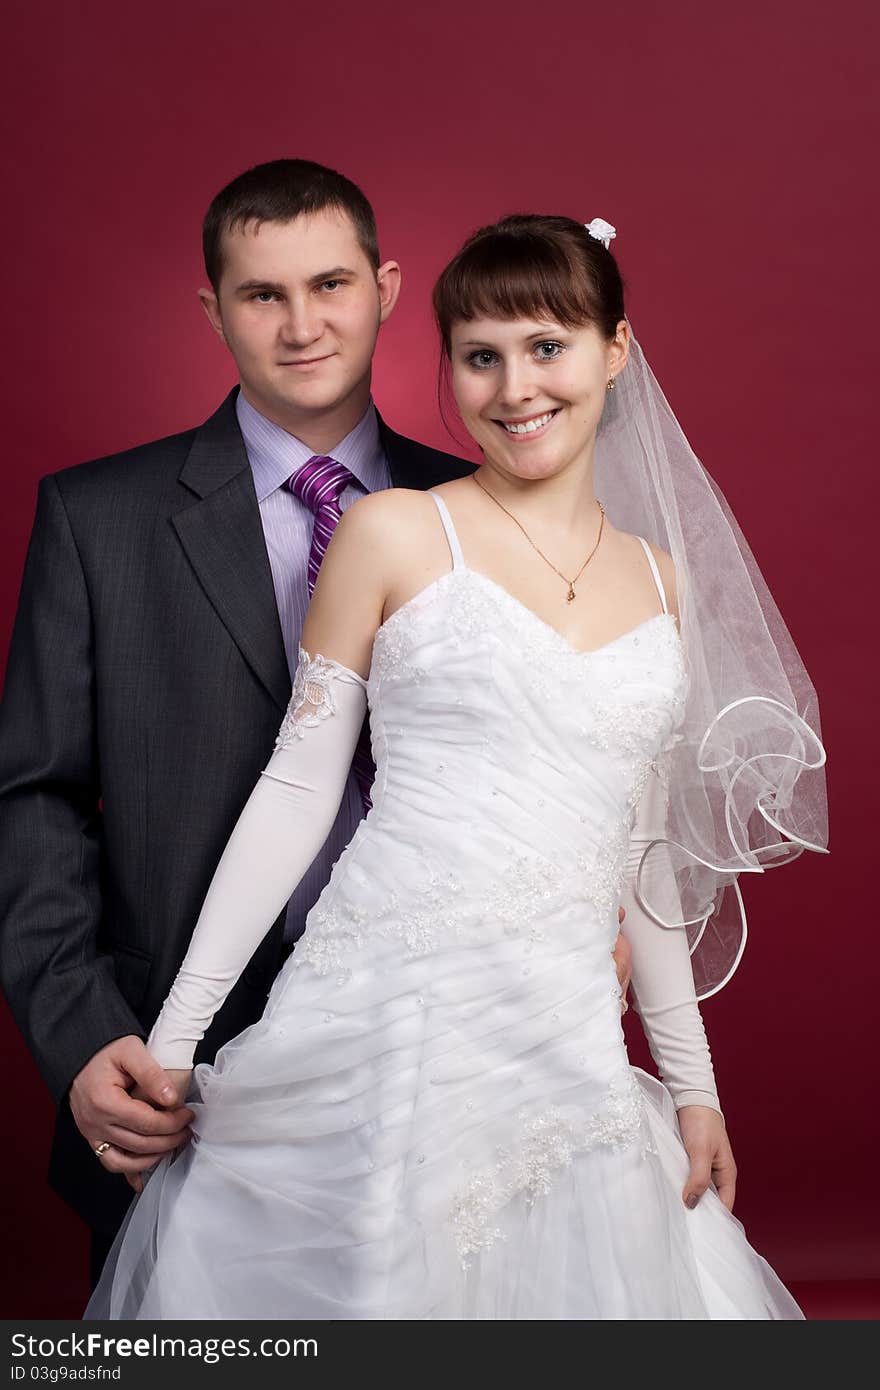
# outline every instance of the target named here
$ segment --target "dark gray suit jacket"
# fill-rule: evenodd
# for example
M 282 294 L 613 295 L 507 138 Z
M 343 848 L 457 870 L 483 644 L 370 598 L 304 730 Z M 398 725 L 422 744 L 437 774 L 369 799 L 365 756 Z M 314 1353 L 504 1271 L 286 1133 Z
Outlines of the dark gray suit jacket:
M 235 409 L 236 388 L 202 427 L 42 478 L 0 709 L 0 983 L 59 1110 L 49 1176 L 53 1188 L 97 1230 L 115 1230 L 132 1195 L 122 1176 L 107 1174 L 76 1129 L 66 1099 L 71 1080 L 97 1050 L 123 1034 L 147 1035 L 183 958 L 206 891 L 232 828 L 270 754 L 290 693 L 290 681 L 257 500 Z M 211 1061 L 218 1047 L 259 1017 L 282 957 L 283 916 L 264 938 L 195 1056 Z M 472 464 L 401 437 L 379 420 L 393 485 L 423 489 L 474 470 Z

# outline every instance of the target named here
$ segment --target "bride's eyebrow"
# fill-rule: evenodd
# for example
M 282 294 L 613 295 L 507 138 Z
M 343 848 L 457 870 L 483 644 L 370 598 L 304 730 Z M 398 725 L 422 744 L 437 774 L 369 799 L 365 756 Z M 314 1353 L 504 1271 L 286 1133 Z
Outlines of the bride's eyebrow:
M 529 342 L 544 339 L 551 335 L 558 335 L 566 331 L 560 326 L 554 326 L 550 325 L 546 328 L 528 335 L 524 341 Z M 460 345 L 464 347 L 481 346 L 490 347 L 491 345 L 485 340 L 462 340 Z

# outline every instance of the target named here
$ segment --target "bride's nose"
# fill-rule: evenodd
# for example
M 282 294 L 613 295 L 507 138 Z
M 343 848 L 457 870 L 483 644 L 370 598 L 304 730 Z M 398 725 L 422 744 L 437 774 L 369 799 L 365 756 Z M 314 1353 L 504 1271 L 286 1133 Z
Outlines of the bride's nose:
M 499 385 L 498 400 L 500 405 L 509 409 L 534 399 L 537 393 L 537 385 L 535 381 L 532 364 L 521 360 L 507 359 L 504 363 Z

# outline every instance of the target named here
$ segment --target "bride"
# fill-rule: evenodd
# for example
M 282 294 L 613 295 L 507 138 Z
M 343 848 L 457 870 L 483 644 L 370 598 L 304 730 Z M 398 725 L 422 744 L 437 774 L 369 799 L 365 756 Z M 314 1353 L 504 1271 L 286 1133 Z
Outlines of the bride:
M 478 472 L 424 492 L 392 489 L 365 497 L 345 512 L 326 551 L 302 636 L 292 698 L 274 750 L 219 863 L 185 959 L 147 1044 L 194 1110 L 192 1143 L 159 1162 L 132 1206 L 85 1314 L 86 1318 L 507 1319 L 800 1319 L 801 1311 L 732 1215 L 736 1172 L 698 1005 L 735 970 L 746 936 L 737 878 L 825 845 L 823 760 L 813 688 L 727 504 L 692 454 L 630 331 L 609 223 L 520 215 L 475 232 L 440 277 L 433 297 L 446 366 L 463 423 L 483 454 Z M 377 770 L 372 808 L 344 851 L 258 1021 L 190 1073 L 196 1043 L 327 835 L 367 709 Z M 618 900 L 625 906 L 636 1004 L 662 1081 L 628 1064 L 613 959 Z

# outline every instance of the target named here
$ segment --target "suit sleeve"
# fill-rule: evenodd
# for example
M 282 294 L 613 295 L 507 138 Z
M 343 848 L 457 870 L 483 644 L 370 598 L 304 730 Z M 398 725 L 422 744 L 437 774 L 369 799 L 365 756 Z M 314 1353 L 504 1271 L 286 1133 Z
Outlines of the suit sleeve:
M 117 987 L 111 957 L 97 948 L 102 909 L 100 790 L 96 741 L 94 633 L 85 575 L 57 481 L 51 475 L 41 481 L 10 650 L 0 722 L 0 981 L 17 1023 L 55 1100 L 60 1102 L 77 1073 L 98 1050 L 118 1036 L 145 1033 Z

